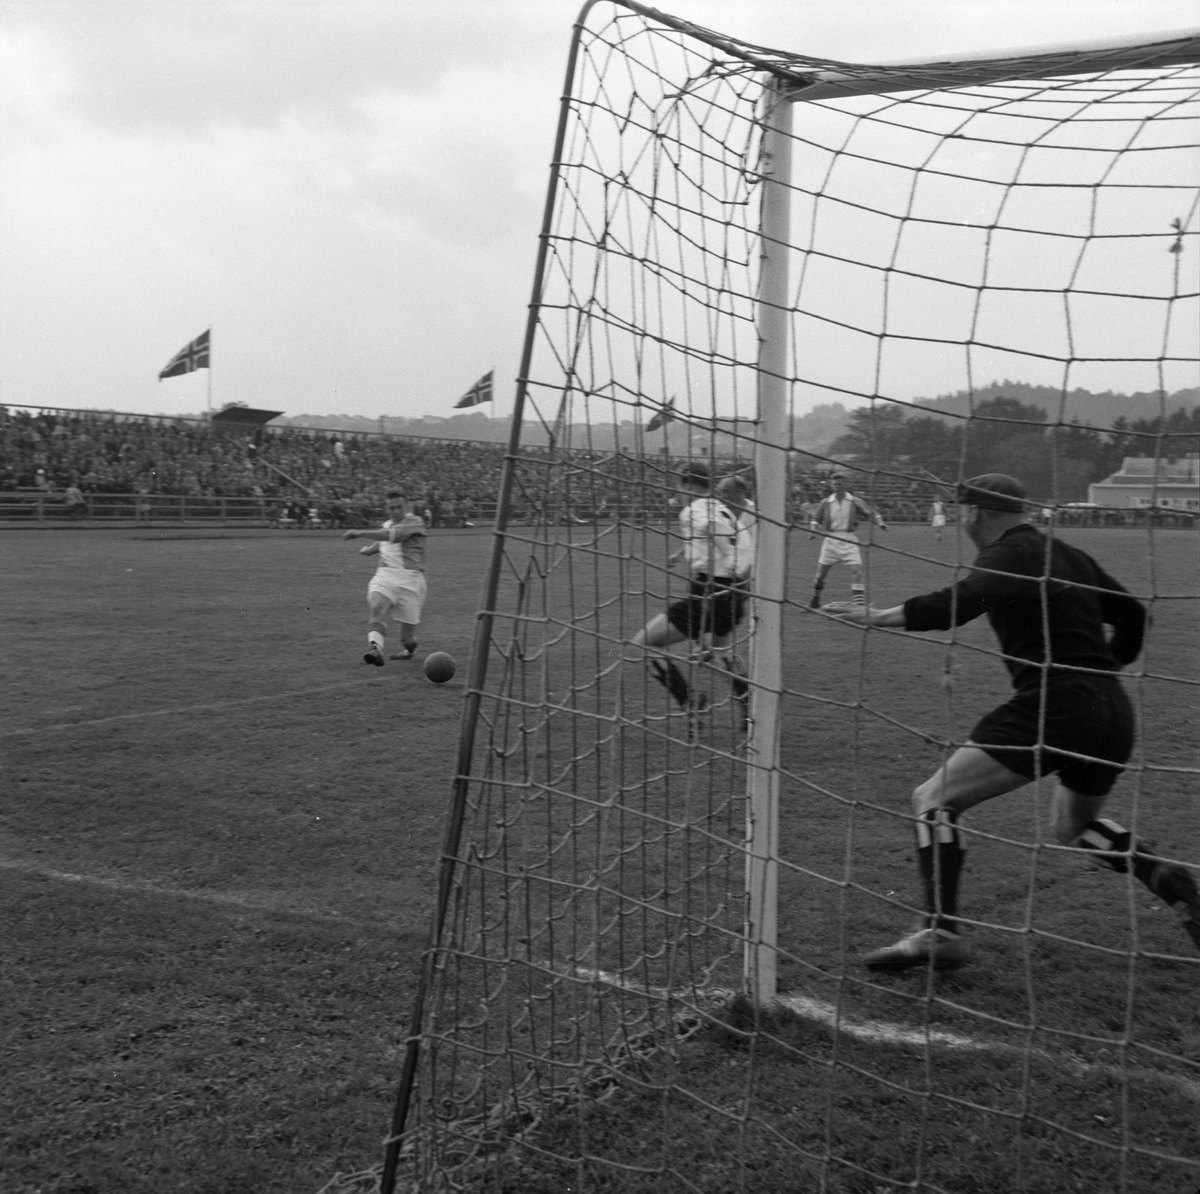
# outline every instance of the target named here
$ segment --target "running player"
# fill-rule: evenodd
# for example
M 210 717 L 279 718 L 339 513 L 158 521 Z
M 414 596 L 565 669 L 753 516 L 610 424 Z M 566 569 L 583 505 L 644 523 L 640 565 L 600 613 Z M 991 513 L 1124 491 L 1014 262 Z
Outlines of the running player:
M 844 474 L 836 473 L 830 477 L 831 493 L 819 503 L 813 514 L 810 526 L 811 532 L 824 535 L 809 607 L 818 609 L 828 573 L 835 562 L 846 563 L 851 569 L 851 599 L 860 602 L 866 601 L 862 559 L 856 527 L 861 519 L 873 520 L 883 531 L 888 529 L 881 515 L 874 511 L 861 499 L 847 492 Z
M 957 921 L 959 881 L 965 850 L 957 819 L 975 805 L 1026 785 L 1042 774 L 1058 773 L 1050 811 L 1051 828 L 1060 845 L 1093 852 L 1095 860 L 1122 874 L 1128 870 L 1176 913 L 1192 941 L 1200 948 L 1200 890 L 1187 868 L 1157 859 L 1123 827 L 1100 812 L 1134 747 L 1134 716 L 1117 673 L 1136 659 L 1143 645 L 1144 607 L 1086 553 L 1044 533 L 1024 518 L 1024 487 L 1010 475 L 986 473 L 959 486 L 960 522 L 979 549 L 972 573 L 953 586 L 881 611 L 852 605 L 827 608 L 854 623 L 916 631 L 945 630 L 988 614 L 1016 692 L 1012 699 L 981 718 L 969 738 L 933 776 L 913 791 L 918 863 L 928 917 L 916 932 L 865 957 L 872 968 L 897 969 L 932 964 L 935 969 L 955 969 L 968 959 Z
M 378 567 L 368 586 L 368 649 L 362 658 L 366 664 L 383 667 L 386 632 L 385 620 L 389 612 L 399 625 L 402 650 L 390 657 L 395 660 L 407 660 L 414 656 L 417 646 L 415 630 L 420 620 L 427 589 L 424 571 L 425 557 L 426 523 L 409 509 L 406 496 L 399 489 L 390 489 L 386 495 L 387 518 L 379 530 L 349 530 L 344 533 L 344 539 L 368 538 L 374 541 L 359 551 L 365 556 L 379 554 Z
M 659 652 L 648 660 L 652 673 L 681 708 L 695 714 L 707 709 L 707 696 L 692 693 L 685 676 L 665 650 L 673 644 L 686 640 L 701 642 L 705 634 L 711 634 L 714 651 L 725 651 L 734 628 L 744 614 L 745 592 L 737 583 L 734 545 L 739 531 L 734 514 L 712 494 L 712 474 L 705 463 L 695 462 L 685 466 L 678 480 L 687 502 L 677 518 L 684 546 L 669 557 L 669 562 L 685 558 L 689 574 L 689 593 L 650 620 L 635 636 L 632 644 Z

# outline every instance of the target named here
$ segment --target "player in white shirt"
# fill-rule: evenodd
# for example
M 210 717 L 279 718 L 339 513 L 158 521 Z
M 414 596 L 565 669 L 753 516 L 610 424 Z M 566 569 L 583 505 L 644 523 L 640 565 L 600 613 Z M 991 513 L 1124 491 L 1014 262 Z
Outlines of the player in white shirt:
M 363 658 L 368 665 L 383 666 L 386 632 L 386 619 L 389 613 L 399 624 L 402 651 L 390 657 L 402 660 L 413 658 L 418 645 L 415 636 L 426 596 L 425 559 L 426 523 L 409 509 L 407 498 L 401 490 L 391 489 L 386 494 L 387 519 L 377 531 L 351 530 L 344 533 L 344 539 L 369 538 L 374 541 L 360 550 L 362 555 L 379 555 L 378 567 L 368 587 L 368 649 Z
M 712 477 L 707 465 L 698 461 L 684 467 L 679 479 L 684 495 L 690 499 L 677 518 L 683 546 L 669 557 L 669 563 L 681 558 L 686 561 L 689 575 L 689 593 L 650 620 L 633 639 L 634 646 L 656 649 L 662 653 L 649 659 L 651 672 L 682 708 L 696 714 L 708 707 L 705 694 L 692 694 L 685 676 L 665 650 L 673 644 L 689 639 L 700 643 L 706 634 L 711 634 L 714 651 L 725 651 L 733 630 L 744 614 L 745 590 L 738 585 L 735 558 L 735 543 L 738 533 L 737 520 L 731 511 L 712 494 Z
M 946 525 L 946 518 L 944 510 L 944 506 L 941 500 L 935 499 L 931 505 L 930 516 L 930 522 L 935 532 L 935 538 L 937 542 L 941 542 L 943 535 L 943 529 Z
M 811 533 L 823 535 L 823 541 L 818 561 L 810 607 L 819 608 L 827 576 L 834 563 L 846 563 L 851 569 L 851 592 L 853 601 L 865 602 L 862 558 L 856 528 L 861 519 L 873 520 L 883 531 L 888 529 L 882 517 L 859 498 L 847 492 L 843 474 L 833 474 L 829 482 L 833 491 L 816 507 L 810 525 Z
M 723 478 L 716 486 L 716 494 L 733 516 L 737 529 L 733 544 L 732 564 L 738 588 L 744 593 L 743 602 L 749 602 L 757 539 L 757 516 L 755 503 L 750 496 L 751 486 L 744 477 L 735 473 Z M 731 685 L 734 696 L 741 704 L 744 719 L 748 717 L 749 690 L 744 663 L 737 652 L 736 645 L 731 642 L 728 650 L 719 652 L 722 662 L 731 675 Z

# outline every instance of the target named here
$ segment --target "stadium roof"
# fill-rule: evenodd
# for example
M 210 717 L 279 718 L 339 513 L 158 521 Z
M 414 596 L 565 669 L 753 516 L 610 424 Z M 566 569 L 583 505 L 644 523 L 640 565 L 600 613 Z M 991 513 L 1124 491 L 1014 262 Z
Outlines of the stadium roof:
M 255 409 L 244 406 L 230 406 L 214 413 L 211 417 L 212 423 L 240 428 L 264 426 L 267 422 L 283 414 L 284 412 Z

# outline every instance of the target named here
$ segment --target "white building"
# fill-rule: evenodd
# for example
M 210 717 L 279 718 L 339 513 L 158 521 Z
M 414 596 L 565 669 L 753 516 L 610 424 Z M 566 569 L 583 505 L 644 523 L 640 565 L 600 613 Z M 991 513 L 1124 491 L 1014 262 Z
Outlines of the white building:
M 1166 508 L 1200 513 L 1200 454 L 1190 454 L 1184 458 L 1168 459 L 1149 457 L 1125 457 L 1120 471 L 1099 482 L 1089 486 L 1089 501 L 1098 506 L 1124 508 Z

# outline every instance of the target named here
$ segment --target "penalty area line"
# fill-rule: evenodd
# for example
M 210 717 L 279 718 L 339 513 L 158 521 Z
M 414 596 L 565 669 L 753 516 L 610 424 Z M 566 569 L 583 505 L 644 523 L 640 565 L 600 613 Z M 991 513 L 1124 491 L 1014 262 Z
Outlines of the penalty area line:
M 1082 1075 L 1100 1074 L 1120 1080 L 1134 1078 L 1175 1088 L 1200 1104 L 1200 1083 L 1182 1076 L 1143 1067 L 1124 1068 L 1108 1064 L 1087 1062 L 1042 1049 L 1029 1049 L 999 1041 L 990 1041 L 941 1030 L 921 1030 L 886 1021 L 856 1019 L 838 1011 L 833 1004 L 803 995 L 777 996 L 773 1006 L 786 1010 L 800 1018 L 819 1023 L 866 1043 L 915 1048 L 935 1048 L 949 1051 L 985 1053 L 1014 1058 L 1034 1057 Z M 687 992 L 643 987 L 606 972 L 577 970 L 577 975 L 626 991 L 662 998 L 683 996 Z M 725 989 L 708 992 L 715 999 L 729 999 L 736 993 Z
M 216 711 L 239 706 L 272 701 L 277 701 L 366 686 L 377 686 L 388 683 L 386 678 L 376 677 L 371 679 L 366 679 L 288 692 L 280 692 L 187 706 L 173 707 L 129 713 L 82 721 L 51 724 L 0 731 L 0 738 L 26 736 L 42 733 L 105 725 L 125 721 Z
M 102 876 L 60 871 L 21 859 L 0 858 L 0 869 L 27 874 L 66 884 L 94 887 L 117 892 L 187 900 L 250 911 L 280 913 L 349 926 L 374 929 L 385 928 L 400 930 L 398 923 L 386 919 L 364 920 L 332 911 L 287 904 L 266 896 L 161 886 L 148 881 L 117 879 Z

